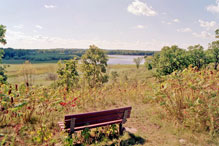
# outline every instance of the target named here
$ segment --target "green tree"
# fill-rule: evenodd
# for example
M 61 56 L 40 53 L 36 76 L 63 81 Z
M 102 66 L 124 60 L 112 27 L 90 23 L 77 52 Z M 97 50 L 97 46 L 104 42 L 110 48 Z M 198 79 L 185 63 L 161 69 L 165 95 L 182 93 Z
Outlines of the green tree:
M 215 32 L 215 37 L 218 38 L 219 38 L 219 30 L 218 28 Z
M 170 46 L 166 46 L 162 48 L 161 52 L 158 53 L 160 54 L 155 54 L 153 61 L 153 65 L 155 65 L 157 69 L 158 70 L 156 70 L 159 75 L 166 75 L 171 73 L 177 70 L 182 70 L 188 66 L 186 59 L 186 51 L 184 49 L 178 48 L 180 47 L 173 45 L 175 46 L 168 47 Z
M 213 61 L 214 63 L 214 68 L 216 71 L 219 63 L 219 40 L 216 41 L 213 41 L 213 42 L 209 44 L 209 50 L 208 51 L 209 57 L 212 63 Z
M 65 60 L 63 65 L 60 60 L 58 63 L 58 67 L 59 66 L 57 73 L 58 73 L 58 84 L 61 85 L 65 86 L 67 90 L 67 92 L 70 88 L 75 87 L 79 86 L 78 85 L 79 78 L 79 74 L 77 70 L 78 61 L 76 59 L 72 59 L 70 60 Z
M 0 43 L 4 45 L 7 43 L 5 37 L 6 30 L 6 26 L 2 25 L 0 25 Z
M 139 58 L 134 58 L 133 61 L 136 65 L 137 70 L 140 66 L 140 65 L 144 58 L 142 57 L 137 57 Z
M 106 74 L 107 63 L 108 59 L 106 55 L 103 50 L 100 49 L 96 46 L 95 45 L 91 45 L 90 47 L 82 57 L 82 70 L 85 80 L 87 80 L 88 83 L 90 87 L 94 87 L 102 84 L 108 81 L 108 77 Z
M 196 46 L 192 46 L 188 47 L 187 56 L 187 60 L 189 65 L 191 64 L 194 68 L 195 66 L 199 69 L 204 65 L 206 64 L 206 55 L 204 51 L 204 48 L 200 45 L 194 45 Z
M 0 44 L 6 45 L 5 44 L 7 43 L 5 38 L 6 28 L 4 25 L 0 25 Z M 6 83 L 7 79 L 7 75 L 5 75 L 5 67 L 0 66 L 0 83 L 3 84 L 1 83 Z M 4 50 L 2 49 L 0 49 L 0 64 L 2 62 L 2 58 L 4 54 Z

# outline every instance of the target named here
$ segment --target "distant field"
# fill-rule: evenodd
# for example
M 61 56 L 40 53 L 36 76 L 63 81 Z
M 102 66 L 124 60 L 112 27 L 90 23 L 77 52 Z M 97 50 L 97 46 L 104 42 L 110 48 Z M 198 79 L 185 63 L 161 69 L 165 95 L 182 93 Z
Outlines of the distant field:
M 55 81 L 48 79 L 49 74 L 56 74 L 58 67 L 57 63 L 39 63 L 37 64 L 32 64 L 33 68 L 34 68 L 35 72 L 33 76 L 34 81 L 34 85 L 49 85 Z M 22 64 L 6 64 L 7 68 L 6 69 L 8 77 L 8 83 L 19 84 L 23 82 L 24 82 L 24 77 L 21 73 Z M 111 71 L 116 71 L 124 75 L 125 74 L 129 75 L 129 71 L 132 74 L 131 72 L 136 69 L 135 65 L 109 65 L 108 68 L 108 73 L 109 75 Z
M 2 62 L 4 64 L 22 64 L 27 60 L 12 60 L 14 59 L 10 60 L 7 60 L 3 59 Z M 57 63 L 58 61 L 57 60 L 45 61 L 36 61 L 32 60 L 31 63 L 33 64 L 46 63 Z
M 33 76 L 35 86 L 36 85 L 48 85 L 52 83 L 53 81 L 47 79 L 49 73 L 56 74 L 57 68 L 58 67 L 56 63 L 46 63 L 42 64 L 32 64 L 35 70 L 35 72 Z M 24 82 L 24 78 L 22 74 L 21 73 L 22 64 L 10 64 L 6 69 L 8 77 L 8 82 L 14 84 L 14 83 L 18 84 Z

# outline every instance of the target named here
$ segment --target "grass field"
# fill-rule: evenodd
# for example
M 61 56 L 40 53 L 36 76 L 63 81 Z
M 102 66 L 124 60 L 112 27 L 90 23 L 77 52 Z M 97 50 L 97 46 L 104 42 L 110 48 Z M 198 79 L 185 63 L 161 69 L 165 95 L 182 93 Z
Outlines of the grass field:
M 142 145 L 155 146 L 160 145 L 160 146 L 195 145 L 210 145 L 215 146 L 219 144 L 218 137 L 211 137 L 208 132 L 199 132 L 191 130 L 179 124 L 162 108 L 159 103 L 154 102 L 153 99 L 155 96 L 157 80 L 153 76 L 153 71 L 147 71 L 142 65 L 139 70 L 133 65 L 110 65 L 108 68 L 108 75 L 112 71 L 117 71 L 119 75 L 116 81 L 113 82 L 110 75 L 110 81 L 103 87 L 96 89 L 77 89 L 66 95 L 68 97 L 78 97 L 79 99 L 76 106 L 72 108 L 68 107 L 64 108 L 59 106 L 56 108 L 62 112 L 52 112 L 52 118 L 48 116 L 42 118 L 48 118 L 47 121 L 56 125 L 52 129 L 59 128 L 56 124 L 57 121 L 62 121 L 65 114 L 82 113 L 90 111 L 96 111 L 117 108 L 117 107 L 132 106 L 133 110 L 132 109 L 131 117 L 124 126 L 130 129 L 131 133 L 126 132 L 125 135 L 117 139 L 110 140 L 106 138 L 91 145 L 117 145 L 122 142 L 126 145 Z M 20 145 L 52 145 L 55 143 L 58 145 L 64 145 L 65 141 L 66 135 L 61 132 L 54 132 L 51 137 L 47 137 L 47 139 L 42 142 L 31 140 L 31 136 L 34 137 L 37 135 L 33 132 L 42 124 L 40 122 L 36 122 L 36 124 L 28 124 L 29 129 L 25 132 L 15 135 L 13 133 L 13 128 L 1 128 L 0 133 L 7 134 L 7 138 L 4 137 L 8 143 L 13 143 L 12 138 L 14 139 L 14 143 Z M 32 64 L 35 69 L 34 80 L 34 85 L 48 86 L 55 81 L 53 81 L 48 79 L 48 74 L 55 74 L 57 69 L 57 64 Z M 13 84 L 22 84 L 24 81 L 22 74 L 20 73 L 21 65 L 10 65 L 7 69 L 8 81 Z M 48 98 L 54 94 L 59 98 L 63 93 L 57 93 L 51 89 L 45 89 L 49 93 Z M 37 115 L 33 115 L 36 121 L 41 121 Z M 28 137 L 28 130 L 30 135 Z M 1 141 L 4 138 L 0 138 Z

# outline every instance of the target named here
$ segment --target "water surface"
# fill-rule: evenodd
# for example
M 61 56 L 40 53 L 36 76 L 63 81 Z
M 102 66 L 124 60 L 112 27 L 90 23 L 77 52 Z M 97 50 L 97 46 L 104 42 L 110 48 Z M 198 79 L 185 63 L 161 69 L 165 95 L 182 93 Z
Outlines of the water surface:
M 109 59 L 107 63 L 110 64 L 135 64 L 133 61 L 134 58 L 143 57 L 143 56 L 128 55 L 108 55 Z M 144 62 L 144 58 L 143 61 L 140 63 L 143 64 Z

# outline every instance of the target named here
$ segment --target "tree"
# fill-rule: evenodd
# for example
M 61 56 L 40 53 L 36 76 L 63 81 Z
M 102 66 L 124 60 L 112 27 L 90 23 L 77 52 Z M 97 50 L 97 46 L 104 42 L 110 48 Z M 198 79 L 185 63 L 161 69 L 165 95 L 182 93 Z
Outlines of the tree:
M 7 43 L 5 38 L 6 28 L 4 25 L 0 25 L 0 43 L 4 45 Z
M 68 60 L 64 61 L 64 64 L 62 64 L 60 60 L 58 63 L 59 67 L 57 72 L 58 74 L 58 84 L 60 85 L 64 85 L 66 87 L 67 91 L 71 88 L 73 87 L 77 87 L 79 79 L 79 74 L 77 70 L 78 61 L 75 59 L 70 59 L 72 60 Z
M 134 58 L 133 60 L 136 65 L 137 69 L 138 69 L 140 65 L 143 60 L 143 57 L 137 57 L 139 58 Z
M 7 43 L 5 38 L 6 28 L 4 25 L 0 25 L 0 44 L 6 45 L 5 44 Z M 6 83 L 7 77 L 7 75 L 5 75 L 5 67 L 0 66 L 0 83 L 3 84 L 1 83 Z M 4 50 L 2 49 L 0 49 L 0 63 L 1 63 L 3 55 L 4 55 Z
M 193 65 L 194 68 L 195 66 L 199 69 L 204 65 L 206 64 L 206 55 L 204 51 L 204 48 L 200 45 L 194 45 L 196 46 L 192 46 L 188 47 L 187 58 L 189 66 L 190 64 Z
M 219 63 L 219 40 L 215 41 L 213 41 L 213 42 L 209 44 L 209 49 L 208 53 L 209 51 L 209 55 L 212 63 L 213 61 L 214 63 L 214 68 L 216 71 Z
M 90 87 L 94 87 L 102 84 L 108 81 L 108 77 L 106 74 L 107 63 L 108 59 L 106 55 L 103 50 L 100 49 L 96 46 L 95 45 L 91 45 L 90 47 L 82 57 L 82 70 L 85 80 L 87 80 L 88 83 Z
M 188 66 L 186 59 L 186 51 L 184 49 L 178 48 L 180 47 L 173 45 L 175 46 L 168 47 L 170 46 L 166 46 L 162 48 L 161 52 L 158 53 L 160 54 L 155 54 L 153 61 L 153 65 L 155 65 L 157 69 L 158 70 L 156 70 L 159 75 L 166 75 L 171 73 L 177 70 L 182 70 Z
M 215 37 L 218 38 L 219 38 L 219 30 L 218 28 L 215 32 Z

